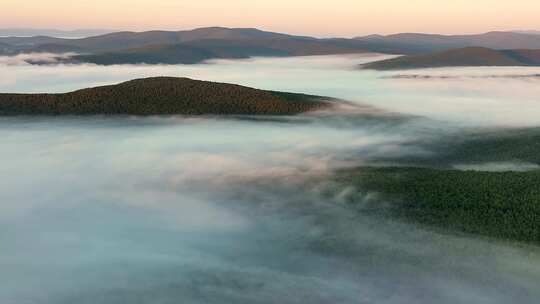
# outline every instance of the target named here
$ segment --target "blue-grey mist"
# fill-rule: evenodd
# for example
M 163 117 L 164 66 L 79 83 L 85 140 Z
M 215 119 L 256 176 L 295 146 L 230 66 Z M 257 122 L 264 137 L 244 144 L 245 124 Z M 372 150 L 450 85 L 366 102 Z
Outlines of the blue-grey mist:
M 285 118 L 147 117 L 30 117 L 0 118 L 0 302 L 10 304 L 45 303 L 431 303 L 536 303 L 540 295 L 540 252 L 539 248 L 440 232 L 370 215 L 361 208 L 379 199 L 375 193 L 364 193 L 354 211 L 345 202 L 350 194 L 362 189 L 346 188 L 328 195 L 332 185 L 328 180 L 334 169 L 367 165 L 378 155 L 401 156 L 431 152 L 410 146 L 411 142 L 474 127 L 516 127 L 540 125 L 537 70 L 524 68 L 446 69 L 406 72 L 425 76 L 404 77 L 398 72 L 359 71 L 354 66 L 380 56 L 329 56 L 297 58 L 214 62 L 190 66 L 159 66 L 25 65 L 13 58 L 0 60 L 0 92 L 58 92 L 149 76 L 185 76 L 199 79 L 230 82 L 262 88 L 334 96 L 388 111 L 414 115 L 404 120 L 370 120 L 350 109 Z

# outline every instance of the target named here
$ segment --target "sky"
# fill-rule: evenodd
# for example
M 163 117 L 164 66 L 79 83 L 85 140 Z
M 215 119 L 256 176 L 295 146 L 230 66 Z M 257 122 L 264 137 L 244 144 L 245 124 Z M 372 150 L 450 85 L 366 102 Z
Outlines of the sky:
M 477 33 L 495 30 L 523 30 L 540 29 L 540 0 L 454 0 L 450 1 L 430 0 L 331 0 L 273 0 L 269 1 L 245 0 L 105 0 L 0 0 L 0 27 L 51 28 L 63 29 L 98 28 L 129 30 L 143 30 L 158 29 L 177 30 L 208 26 L 247 27 L 255 27 L 267 30 L 326 37 L 331 36 L 341 36 L 348 37 L 374 33 L 383 34 L 402 32 L 418 32 L 447 34 L 468 33 Z

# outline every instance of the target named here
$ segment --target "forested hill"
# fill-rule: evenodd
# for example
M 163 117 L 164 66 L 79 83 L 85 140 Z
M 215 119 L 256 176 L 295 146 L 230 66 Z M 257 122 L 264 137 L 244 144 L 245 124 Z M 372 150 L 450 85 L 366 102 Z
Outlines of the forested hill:
M 261 90 L 230 84 L 201 81 L 185 78 L 157 77 L 129 81 L 120 84 L 84 89 L 68 93 L 58 94 L 0 94 L 0 115 L 93 115 L 97 114 L 114 115 L 169 115 L 174 114 L 191 115 L 291 115 L 330 107 L 332 103 L 329 98 L 299 94 L 268 91 Z
M 476 66 L 540 66 L 540 50 L 527 50 L 523 49 L 509 50 L 497 50 L 479 47 L 469 47 L 427 54 L 404 56 L 365 64 L 361 67 L 365 69 L 386 70 L 412 69 L 421 68 L 453 67 Z

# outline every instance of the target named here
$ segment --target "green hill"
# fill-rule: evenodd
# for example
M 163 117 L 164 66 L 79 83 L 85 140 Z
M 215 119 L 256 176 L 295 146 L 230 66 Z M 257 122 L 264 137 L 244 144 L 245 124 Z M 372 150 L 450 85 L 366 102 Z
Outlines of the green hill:
M 389 70 L 424 68 L 447 67 L 478 66 L 540 66 L 540 50 L 496 50 L 479 47 L 468 47 L 427 54 L 406 56 L 369 63 L 361 66 L 364 69 Z
M 202 115 L 292 115 L 329 107 L 333 104 L 329 98 L 299 94 L 267 91 L 250 88 L 237 85 L 193 80 L 187 78 L 157 77 L 134 80 L 115 85 L 90 88 L 62 94 L 0 94 L 0 115 L 89 115 L 100 114 L 113 115 L 117 114 L 138 115 L 158 115 L 163 114 Z

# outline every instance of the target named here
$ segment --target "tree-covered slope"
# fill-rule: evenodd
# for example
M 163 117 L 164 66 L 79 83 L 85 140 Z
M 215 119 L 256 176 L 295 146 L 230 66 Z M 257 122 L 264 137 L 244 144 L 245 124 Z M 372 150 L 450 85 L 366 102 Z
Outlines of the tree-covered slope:
M 397 168 L 360 168 L 343 172 L 339 176 L 340 181 L 348 185 L 353 185 L 362 191 L 373 191 L 381 193 L 384 200 L 392 203 L 390 209 L 394 215 L 416 222 L 446 229 L 510 240 L 514 240 L 540 244 L 540 171 L 520 172 L 485 172 L 395 167 Z
M 63 94 L 0 94 L 0 115 L 59 115 L 63 114 L 80 115 L 105 114 L 109 115 L 118 114 L 141 115 L 177 114 L 188 115 L 225 115 L 229 114 L 264 115 L 291 115 L 328 107 L 332 105 L 328 98 L 299 94 L 266 91 L 230 84 L 218 83 L 193 80 L 187 78 L 157 77 L 156 78 L 138 79 L 114 85 L 85 89 Z
M 336 176 L 339 186 L 337 190 L 352 187 L 356 190 L 350 198 L 350 204 L 360 206 L 365 203 L 366 193 L 379 193 L 369 206 L 371 210 L 399 218 L 453 232 L 462 232 L 504 239 L 540 244 L 540 170 L 537 169 L 540 164 L 540 128 L 475 130 L 414 143 L 430 153 L 417 157 L 408 157 L 389 159 L 382 159 L 385 164 L 393 163 L 394 167 L 362 167 L 338 171 Z

